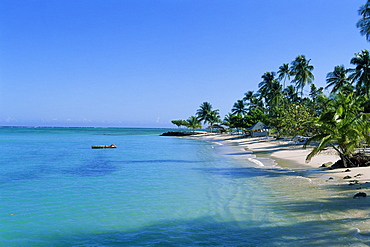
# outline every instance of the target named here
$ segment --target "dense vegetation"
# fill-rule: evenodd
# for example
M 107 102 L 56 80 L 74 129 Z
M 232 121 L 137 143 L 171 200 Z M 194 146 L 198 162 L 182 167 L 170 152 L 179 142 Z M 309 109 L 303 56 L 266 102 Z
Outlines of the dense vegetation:
M 215 110 L 209 102 L 203 102 L 195 115 L 186 120 L 173 120 L 172 122 L 178 126 L 185 126 L 192 129 L 201 128 L 201 122 L 210 124 L 210 130 L 215 123 L 225 125 L 231 131 L 247 130 L 259 120 L 271 127 L 271 133 L 277 137 L 284 136 L 294 136 L 298 134 L 310 137 L 307 144 L 316 143 L 315 147 L 307 158 L 308 160 L 328 146 L 333 147 L 338 153 L 344 166 L 370 165 L 367 161 L 361 162 L 354 158 L 357 149 L 365 147 L 370 143 L 369 129 L 370 111 L 370 56 L 368 50 L 363 50 L 353 55 L 355 56 L 349 60 L 353 68 L 346 68 L 342 65 L 335 66 L 327 75 L 325 88 L 330 90 L 329 96 L 323 93 L 324 87 L 317 88 L 314 83 L 313 64 L 303 55 L 298 55 L 292 62 L 281 65 L 276 72 L 267 72 L 262 75 L 256 92 L 252 91 L 246 92 L 243 98 L 236 101 L 229 113 L 221 120 L 218 110 Z M 358 10 L 362 18 L 356 23 L 361 33 L 370 43 L 370 0 Z M 308 94 L 304 92 L 306 87 L 310 88 Z

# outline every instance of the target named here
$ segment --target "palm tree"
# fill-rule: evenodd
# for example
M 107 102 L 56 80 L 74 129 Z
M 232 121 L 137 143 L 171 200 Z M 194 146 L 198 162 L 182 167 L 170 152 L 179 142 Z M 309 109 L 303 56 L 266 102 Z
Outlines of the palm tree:
M 314 141 L 319 141 L 319 145 L 314 148 L 307 157 L 306 160 L 308 161 L 313 157 L 329 146 L 336 150 L 342 161 L 344 166 L 355 166 L 351 160 L 355 150 L 363 139 L 364 141 L 364 133 L 368 133 L 368 129 L 363 129 L 363 126 L 367 126 L 367 117 L 360 112 L 360 102 L 359 98 L 355 98 L 354 92 L 346 95 L 341 91 L 333 100 L 327 112 L 321 115 L 317 122 L 317 129 L 318 133 L 309 139 L 305 146 Z
M 288 103 L 298 103 L 299 99 L 298 94 L 295 89 L 294 86 L 290 85 L 288 86 L 284 89 L 283 93 L 288 101 Z
M 291 73 L 290 69 L 289 64 L 285 63 L 281 66 L 280 65 L 278 72 L 277 70 L 278 78 L 280 81 L 284 79 L 283 88 L 284 89 L 285 89 L 285 85 L 286 79 L 290 80 Z
M 187 127 L 192 129 L 194 133 L 195 129 L 197 129 L 202 127 L 201 123 L 196 116 L 192 116 L 186 121 L 187 123 Z
M 336 93 L 338 92 L 352 87 L 349 79 L 347 76 L 349 70 L 347 69 L 342 65 L 340 66 L 335 66 L 334 71 L 327 74 L 326 79 L 327 84 L 325 88 L 333 87 L 331 91 L 331 93 Z
M 370 97 L 370 58 L 369 51 L 367 50 L 363 50 L 359 53 L 355 54 L 355 57 L 350 60 L 351 64 L 356 65 L 355 69 L 350 70 L 353 72 L 349 76 L 352 81 L 356 83 L 356 89 L 358 90 L 358 94 L 361 95 L 361 94 L 366 95 L 369 99 Z
M 251 100 L 255 95 L 254 96 L 254 91 L 248 91 L 248 92 L 244 94 L 244 96 L 243 100 L 246 102 Z
M 264 99 L 268 98 L 268 96 L 276 80 L 275 79 L 275 72 L 266 72 L 260 77 L 263 79 L 258 85 L 259 89 L 258 92 L 260 93 L 261 97 L 266 98 Z M 267 99 L 266 101 L 268 101 Z
M 204 102 L 199 106 L 201 107 L 197 110 L 196 115 L 198 119 L 199 120 L 204 122 L 204 124 L 208 122 L 209 122 L 210 114 L 212 111 L 212 105 L 208 102 Z
M 200 106 L 196 113 L 198 121 L 203 121 L 204 124 L 209 123 L 211 124 L 211 133 L 212 131 L 212 124 L 215 123 L 219 122 L 221 121 L 219 115 L 219 110 L 214 110 L 212 109 L 212 105 L 208 102 L 203 102 Z
M 244 101 L 242 100 L 237 100 L 236 104 L 235 102 L 232 109 L 232 114 L 238 115 L 240 116 L 244 115 L 248 112 L 246 108 L 245 107 Z
M 259 83 L 259 91 L 261 95 L 265 100 L 265 102 L 271 113 L 272 109 L 278 105 L 280 101 L 282 95 L 281 86 L 279 82 L 275 79 L 275 72 L 267 72 L 262 76 L 263 80 L 263 81 Z
M 370 0 L 368 0 L 367 3 L 360 7 L 359 11 L 358 11 L 360 16 L 361 14 L 362 18 L 357 22 L 357 27 L 360 28 L 360 34 L 365 36 L 367 41 L 370 41 Z
M 272 85 L 272 86 L 270 94 L 270 99 L 269 104 L 270 108 L 274 108 L 278 107 L 283 96 L 283 93 L 281 84 L 280 84 L 276 79 Z
M 245 97 L 243 99 L 245 102 L 245 106 L 249 109 L 247 110 L 251 110 L 258 107 L 261 108 L 263 108 L 263 103 L 260 99 L 258 94 L 254 94 L 254 92 L 252 91 L 247 91 L 249 92 L 245 93 Z
M 219 110 L 214 110 L 212 111 L 211 111 L 209 115 L 209 119 L 208 121 L 210 124 L 210 132 L 212 133 L 213 128 L 213 124 L 218 123 L 222 122 L 221 121 L 218 111 Z
M 235 128 L 235 124 L 234 124 L 235 122 L 233 118 L 236 115 L 231 114 L 233 113 L 229 113 L 226 115 L 225 116 L 222 124 L 227 126 L 232 129 L 233 128 Z
M 311 60 L 311 59 L 307 60 L 304 55 L 299 55 L 291 64 L 291 70 L 292 74 L 294 77 L 292 82 L 296 84 L 296 88 L 301 90 L 301 97 L 303 97 L 303 88 L 304 88 L 306 84 L 310 84 L 313 82 L 314 78 L 312 71 L 314 68 L 313 66 L 309 64 Z

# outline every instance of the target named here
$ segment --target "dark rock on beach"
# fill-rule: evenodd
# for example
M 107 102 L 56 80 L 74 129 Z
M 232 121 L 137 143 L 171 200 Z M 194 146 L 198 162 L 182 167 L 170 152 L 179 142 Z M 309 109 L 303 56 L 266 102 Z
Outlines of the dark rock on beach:
M 353 197 L 354 198 L 362 197 L 366 197 L 368 195 L 364 192 L 358 192 L 360 193 L 356 193 Z
M 332 166 L 333 164 L 333 162 L 327 162 L 323 164 L 322 163 L 321 168 L 327 168 Z
M 346 163 L 348 164 L 344 164 L 342 160 L 339 160 L 332 165 L 331 168 L 335 169 L 337 168 L 356 167 L 366 167 L 370 166 L 370 155 L 363 153 L 357 153 L 350 157 L 348 162 Z

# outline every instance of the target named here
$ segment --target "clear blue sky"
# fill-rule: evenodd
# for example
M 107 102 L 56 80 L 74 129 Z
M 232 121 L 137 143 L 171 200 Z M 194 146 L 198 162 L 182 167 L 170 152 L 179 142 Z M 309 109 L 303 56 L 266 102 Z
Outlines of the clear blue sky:
M 96 126 L 125 127 L 176 127 L 169 122 L 174 119 L 186 119 L 195 113 L 201 103 L 208 100 L 219 111 L 222 117 L 229 112 L 236 101 L 243 98 L 245 92 L 252 90 L 256 91 L 262 75 L 268 71 L 276 71 L 284 63 L 289 63 L 302 54 L 306 56 L 314 67 L 315 86 L 325 86 L 326 75 L 337 65 L 351 66 L 349 62 L 352 57 L 363 49 L 369 49 L 370 45 L 355 26 L 359 18 L 358 9 L 366 0 L 257 0 L 46 0 L 0 0 L 0 126 Z

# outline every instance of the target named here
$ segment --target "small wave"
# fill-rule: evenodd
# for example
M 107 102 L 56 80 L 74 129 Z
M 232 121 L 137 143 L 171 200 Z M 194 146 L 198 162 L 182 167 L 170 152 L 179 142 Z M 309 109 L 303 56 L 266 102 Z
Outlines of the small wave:
M 214 144 L 220 145 L 222 145 L 220 146 L 225 145 L 219 142 L 214 142 Z
M 248 158 L 249 161 L 263 167 L 265 166 L 262 162 L 256 159 L 252 158 Z

